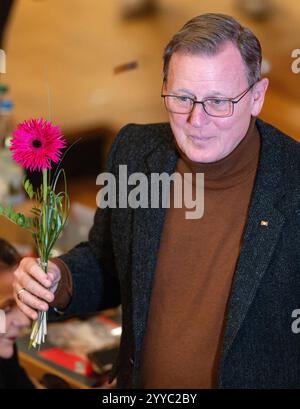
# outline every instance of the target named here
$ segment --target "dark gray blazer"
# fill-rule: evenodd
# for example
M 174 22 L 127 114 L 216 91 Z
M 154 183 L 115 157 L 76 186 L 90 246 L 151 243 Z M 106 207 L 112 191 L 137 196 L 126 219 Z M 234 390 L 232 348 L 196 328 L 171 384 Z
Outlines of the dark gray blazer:
M 258 119 L 257 126 L 262 140 L 259 165 L 241 251 L 234 277 L 227 315 L 222 357 L 219 368 L 218 387 L 223 388 L 300 388 L 300 335 L 297 330 L 295 310 L 300 309 L 300 144 Z M 153 279 L 166 209 L 116 209 L 97 210 L 88 242 L 80 244 L 62 257 L 72 272 L 74 283 L 74 294 L 67 311 L 68 315 L 88 313 L 122 304 L 123 314 L 123 330 L 119 356 L 113 370 L 112 377 L 117 375 L 118 386 L 122 388 L 139 386 L 140 353 L 145 332 Z M 107 170 L 118 176 L 118 165 L 128 164 L 128 173 L 141 172 L 149 175 L 153 172 L 174 172 L 178 158 L 169 124 L 129 125 L 123 128 L 114 142 L 108 161 Z M 268 225 L 261 225 L 261 221 L 267 221 Z

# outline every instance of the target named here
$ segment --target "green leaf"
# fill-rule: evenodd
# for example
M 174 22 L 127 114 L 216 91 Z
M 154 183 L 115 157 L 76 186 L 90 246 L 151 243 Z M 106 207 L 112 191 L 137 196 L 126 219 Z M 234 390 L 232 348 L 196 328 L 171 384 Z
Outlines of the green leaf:
M 41 209 L 37 208 L 38 207 L 33 207 L 30 211 L 31 213 L 37 217 L 40 217 L 41 213 Z
M 5 211 L 5 215 L 9 218 L 10 218 L 12 210 L 12 206 L 10 206 L 6 208 Z
M 30 182 L 27 178 L 26 180 L 25 180 L 23 185 L 26 192 L 30 199 L 32 199 L 34 196 L 35 195 L 32 184 Z
M 17 223 L 18 216 L 16 212 L 13 210 L 12 209 L 10 216 L 9 215 L 10 220 L 11 220 L 16 223 Z
M 18 212 L 17 223 L 18 225 L 22 227 L 24 227 L 26 224 L 26 220 L 25 216 L 19 213 Z
M 23 183 L 24 189 L 27 190 L 28 186 L 30 183 L 28 179 L 25 179 Z

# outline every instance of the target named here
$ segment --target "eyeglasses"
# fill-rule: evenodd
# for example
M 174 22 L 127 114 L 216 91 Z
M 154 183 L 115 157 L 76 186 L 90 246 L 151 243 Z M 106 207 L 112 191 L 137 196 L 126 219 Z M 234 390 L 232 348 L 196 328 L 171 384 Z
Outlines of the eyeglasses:
M 188 114 L 192 112 L 194 108 L 195 104 L 201 104 L 205 112 L 209 115 L 215 117 L 229 117 L 233 115 L 234 109 L 234 105 L 241 101 L 241 100 L 250 90 L 256 83 L 255 82 L 243 92 L 237 96 L 233 98 L 215 98 L 211 97 L 207 98 L 202 101 L 198 101 L 190 97 L 183 95 L 174 95 L 160 94 L 164 99 L 166 109 L 170 112 L 180 114 Z

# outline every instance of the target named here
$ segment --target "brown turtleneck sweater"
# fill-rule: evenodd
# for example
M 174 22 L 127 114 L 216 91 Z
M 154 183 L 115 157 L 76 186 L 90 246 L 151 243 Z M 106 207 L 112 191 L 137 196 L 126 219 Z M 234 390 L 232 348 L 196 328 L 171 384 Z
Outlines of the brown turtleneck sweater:
M 141 366 L 141 386 L 145 388 L 212 388 L 216 386 L 217 375 L 226 309 L 234 273 L 238 258 L 259 158 L 260 138 L 253 118 L 245 137 L 232 153 L 218 162 L 205 164 L 192 162 L 182 154 L 178 161 L 176 171 L 180 173 L 197 172 L 204 172 L 204 216 L 200 219 L 189 220 L 185 218 L 186 208 L 173 208 L 167 209 L 153 286 L 146 334 L 144 339 Z

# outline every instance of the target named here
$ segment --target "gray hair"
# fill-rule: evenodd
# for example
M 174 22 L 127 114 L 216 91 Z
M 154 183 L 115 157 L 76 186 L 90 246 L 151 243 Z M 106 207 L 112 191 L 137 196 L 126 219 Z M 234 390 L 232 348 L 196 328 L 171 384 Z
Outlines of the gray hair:
M 163 67 L 164 81 L 167 80 L 169 65 L 171 57 L 175 52 L 180 52 L 188 54 L 195 54 L 214 55 L 218 53 L 226 42 L 231 41 L 239 50 L 245 65 L 249 86 L 259 80 L 261 75 L 261 68 L 262 54 L 260 42 L 250 29 L 244 27 L 232 17 L 223 14 L 207 13 L 195 17 L 187 22 L 173 37 L 166 47 L 164 51 L 163 59 L 164 63 Z

